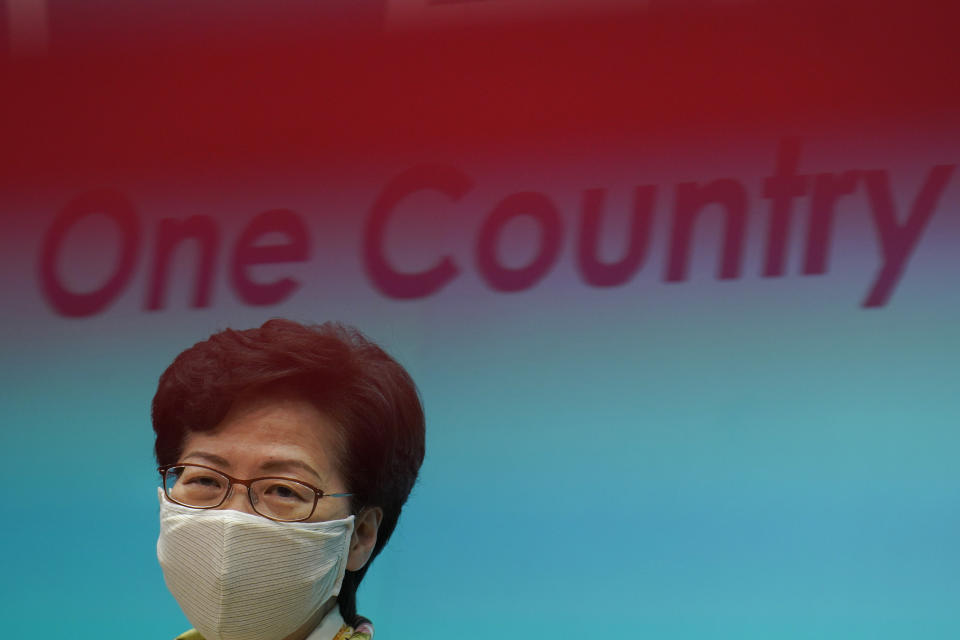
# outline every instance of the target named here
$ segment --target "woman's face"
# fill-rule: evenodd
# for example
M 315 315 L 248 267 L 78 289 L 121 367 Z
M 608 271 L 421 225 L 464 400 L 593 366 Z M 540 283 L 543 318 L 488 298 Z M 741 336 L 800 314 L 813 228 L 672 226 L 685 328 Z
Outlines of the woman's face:
M 271 393 L 266 395 L 258 395 L 236 402 L 222 421 L 211 432 L 190 432 L 184 440 L 183 453 L 177 462 L 202 464 L 221 470 L 236 478 L 247 479 L 265 476 L 281 476 L 296 479 L 320 489 L 326 494 L 348 492 L 338 471 L 337 456 L 340 450 L 337 426 L 311 403 L 295 396 Z M 344 518 L 350 514 L 349 498 L 324 497 L 320 499 L 309 521 L 320 521 Z M 235 486 L 221 508 L 254 513 L 244 486 Z
M 339 433 L 333 421 L 309 402 L 293 395 L 278 393 L 266 393 L 236 401 L 223 420 L 210 432 L 190 432 L 184 440 L 183 453 L 177 462 L 203 464 L 220 470 L 236 478 L 249 479 L 266 476 L 279 476 L 293 478 L 320 489 L 325 493 L 345 493 L 349 489 L 338 471 Z M 356 514 L 346 569 L 356 572 L 366 564 L 376 544 L 379 525 L 384 515 L 380 507 L 369 507 Z M 321 521 L 345 518 L 351 514 L 349 498 L 325 497 L 320 499 L 309 521 Z M 245 487 L 237 485 L 219 508 L 253 513 Z

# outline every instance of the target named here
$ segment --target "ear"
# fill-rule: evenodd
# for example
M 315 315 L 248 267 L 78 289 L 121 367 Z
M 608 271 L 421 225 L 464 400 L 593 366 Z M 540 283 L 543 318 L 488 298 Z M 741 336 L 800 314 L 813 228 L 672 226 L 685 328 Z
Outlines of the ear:
M 356 571 L 362 568 L 368 561 L 377 541 L 378 530 L 384 513 L 380 507 L 364 508 L 359 515 L 355 515 L 354 528 L 351 539 L 346 569 L 350 571 Z

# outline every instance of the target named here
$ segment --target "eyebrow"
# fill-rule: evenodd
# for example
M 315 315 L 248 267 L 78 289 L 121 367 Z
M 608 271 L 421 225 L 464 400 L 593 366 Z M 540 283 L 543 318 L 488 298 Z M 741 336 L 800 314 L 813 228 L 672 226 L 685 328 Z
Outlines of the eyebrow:
M 297 469 L 305 471 L 316 477 L 321 483 L 325 480 L 323 476 L 310 465 L 300 460 L 294 459 L 280 459 L 276 460 L 270 460 L 261 464 L 260 469 L 265 472 L 275 472 L 290 469 Z
M 200 458 L 208 462 L 228 468 L 230 467 L 230 463 L 224 458 L 214 454 L 201 451 L 195 451 L 183 456 L 183 460 L 191 458 Z
M 311 474 L 323 483 L 325 479 L 321 474 L 308 464 L 300 460 L 294 459 L 276 459 L 266 461 L 260 465 L 259 469 L 264 472 L 278 472 L 293 469 L 303 470 Z M 198 458 L 216 465 L 229 469 L 231 465 L 227 459 L 215 454 L 203 451 L 194 451 L 183 457 L 184 460 L 192 458 Z

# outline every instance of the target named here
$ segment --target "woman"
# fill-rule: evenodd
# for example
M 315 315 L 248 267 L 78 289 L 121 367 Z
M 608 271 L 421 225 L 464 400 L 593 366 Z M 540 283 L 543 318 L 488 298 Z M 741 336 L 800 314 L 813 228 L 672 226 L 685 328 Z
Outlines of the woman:
M 220 332 L 182 352 L 161 376 L 152 409 L 156 455 L 162 479 L 158 556 L 168 587 L 195 628 L 177 640 L 366 640 L 373 636 L 372 623 L 356 614 L 356 590 L 370 563 L 388 541 L 422 463 L 424 452 L 424 417 L 416 387 L 404 368 L 357 330 L 333 323 L 309 327 L 285 320 L 270 320 L 258 329 Z

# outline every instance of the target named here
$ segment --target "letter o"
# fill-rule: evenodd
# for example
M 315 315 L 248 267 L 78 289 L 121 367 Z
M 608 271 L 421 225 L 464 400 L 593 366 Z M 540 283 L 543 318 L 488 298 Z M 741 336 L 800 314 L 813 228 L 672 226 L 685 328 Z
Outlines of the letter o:
M 96 314 L 108 305 L 121 293 L 132 275 L 139 245 L 139 225 L 134 208 L 127 198 L 119 192 L 107 189 L 86 192 L 77 196 L 66 205 L 45 234 L 39 262 L 39 273 L 42 290 L 48 301 L 59 314 L 70 317 L 82 317 Z M 61 282 L 57 273 L 57 264 L 60 252 L 66 236 L 70 229 L 83 218 L 98 213 L 104 214 L 114 222 L 122 234 L 122 248 L 120 258 L 110 278 L 99 288 L 87 293 L 79 293 L 68 290 Z
M 489 285 L 497 291 L 514 292 L 528 289 L 544 277 L 556 261 L 560 253 L 562 234 L 562 224 L 560 216 L 552 202 L 543 194 L 536 192 L 521 192 L 509 196 L 500 202 L 483 223 L 479 234 L 476 257 L 478 270 Z M 503 228 L 512 218 L 528 215 L 537 222 L 541 232 L 539 252 L 530 264 L 516 269 L 506 267 L 499 263 L 496 253 Z

